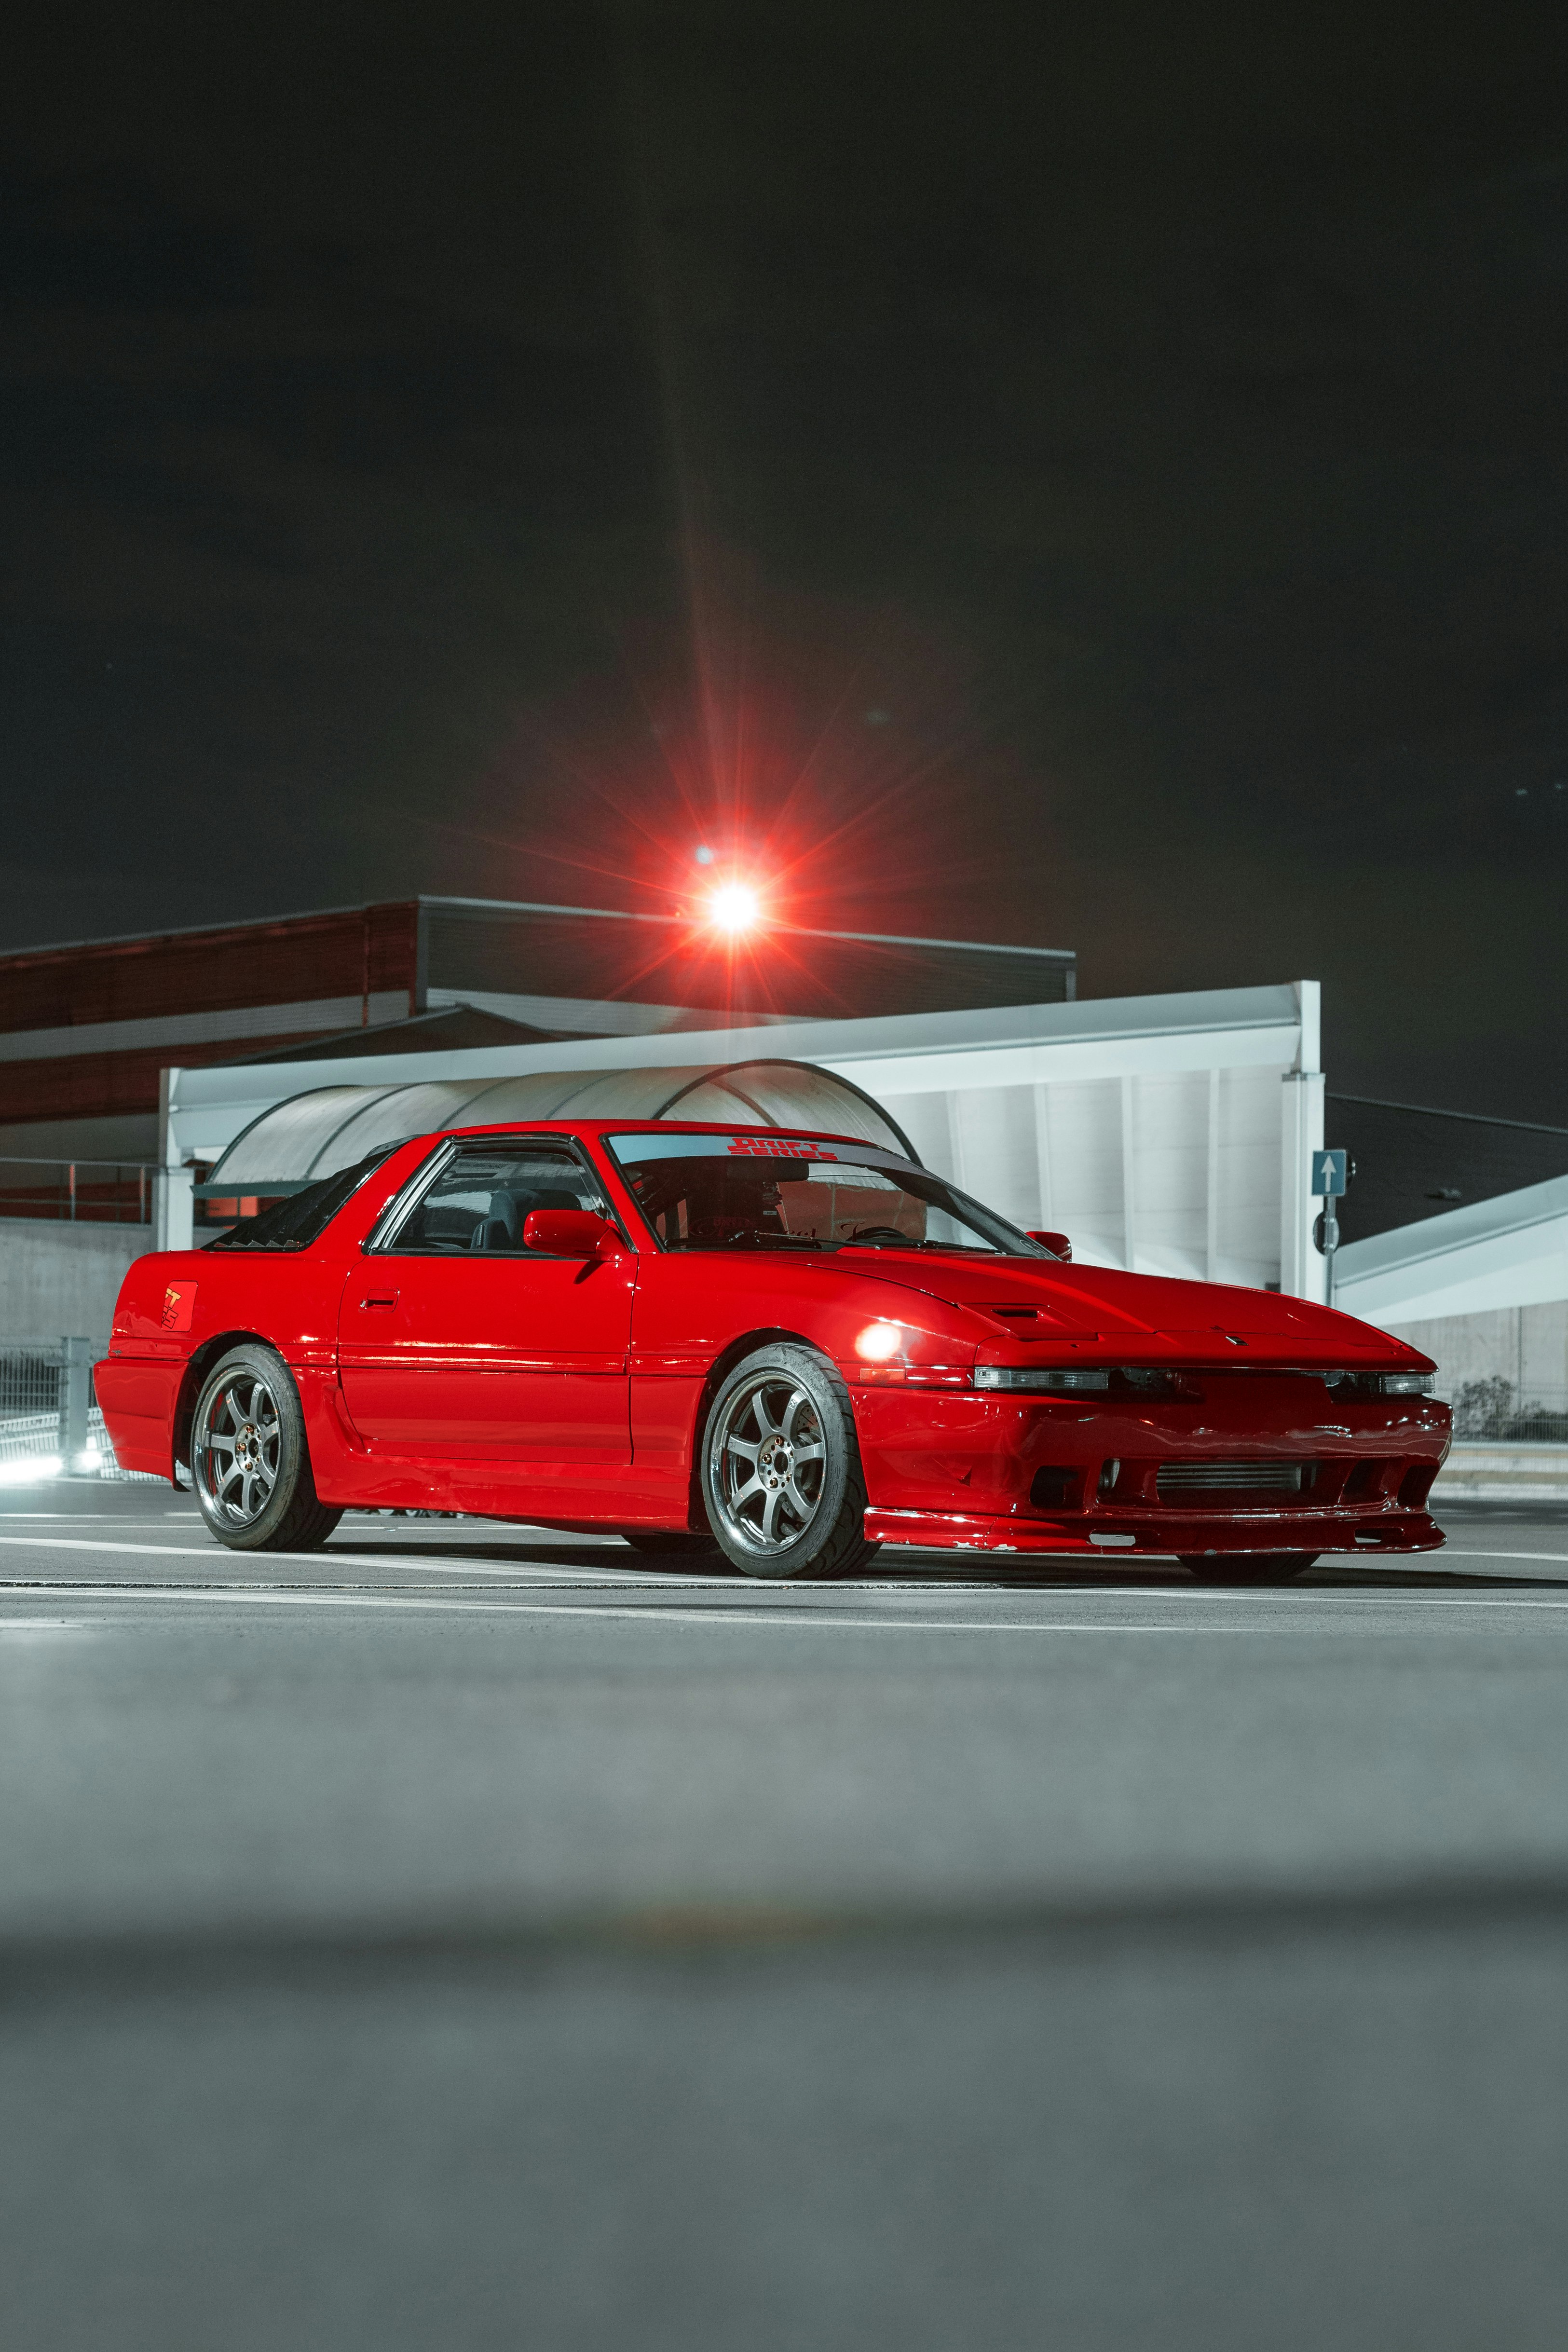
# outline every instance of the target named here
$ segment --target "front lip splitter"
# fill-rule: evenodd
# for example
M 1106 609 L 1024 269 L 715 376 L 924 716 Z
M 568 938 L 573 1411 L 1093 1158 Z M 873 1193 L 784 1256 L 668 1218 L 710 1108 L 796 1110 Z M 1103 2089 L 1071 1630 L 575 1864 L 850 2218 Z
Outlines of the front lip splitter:
M 1132 1551 L 1169 1556 L 1322 1552 L 1409 1554 L 1441 1549 L 1442 1532 L 1426 1512 L 1402 1512 L 1376 1519 L 1364 1513 L 1316 1511 L 1207 1514 L 1189 1511 L 1108 1516 L 1106 1520 L 989 1516 L 872 1507 L 864 1514 L 867 1539 L 906 1546 L 1036 1553 L 1077 1553 L 1092 1559 Z

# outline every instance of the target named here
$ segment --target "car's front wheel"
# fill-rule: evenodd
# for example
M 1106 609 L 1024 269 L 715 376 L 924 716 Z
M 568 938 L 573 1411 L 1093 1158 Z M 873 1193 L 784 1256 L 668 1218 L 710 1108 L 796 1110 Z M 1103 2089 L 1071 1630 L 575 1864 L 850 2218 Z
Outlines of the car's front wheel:
M 703 1440 L 703 1494 L 710 1523 L 722 1551 L 745 1573 L 768 1580 L 843 1577 L 867 1562 L 880 1548 L 864 1538 L 866 1492 L 848 1388 L 831 1362 L 805 1346 L 779 1342 L 758 1350 L 734 1367 L 713 1402 Z
M 1285 1584 L 1314 1564 L 1318 1555 L 1310 1553 L 1251 1555 L 1247 1554 L 1180 1556 L 1182 1563 L 1198 1581 L 1228 1587 L 1262 1587 Z
M 295 1382 L 280 1355 L 266 1345 L 252 1342 L 233 1349 L 211 1371 L 199 1395 L 192 1425 L 191 1463 L 195 1495 L 209 1528 L 226 1547 L 242 1549 L 308 1550 L 322 1544 L 341 1518 L 341 1509 L 323 1504 L 317 1496 L 310 1466 L 303 1413 Z

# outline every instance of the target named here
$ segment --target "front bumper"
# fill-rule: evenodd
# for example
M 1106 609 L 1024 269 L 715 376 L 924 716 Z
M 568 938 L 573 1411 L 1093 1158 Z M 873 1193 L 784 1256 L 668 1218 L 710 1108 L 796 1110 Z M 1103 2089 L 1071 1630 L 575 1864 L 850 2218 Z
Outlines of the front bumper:
M 864 1525 L 870 1539 L 945 1549 L 1112 1559 L 1123 1554 L 1178 1556 L 1337 1552 L 1371 1557 L 1435 1551 L 1444 1539 L 1427 1511 L 1428 1488 L 1448 1446 L 1448 1408 L 1427 1397 L 1328 1403 L 1322 1380 L 1282 1370 L 1240 1375 L 1193 1374 L 1199 1395 L 1152 1404 L 1132 1399 L 862 1389 L 852 1392 L 870 1499 Z M 1161 1494 L 1163 1465 L 1299 1463 L 1311 1477 L 1293 1490 L 1224 1487 Z
M 1440 1549 L 1446 1538 L 1424 1510 L 1358 1514 L 1353 1511 L 1157 1512 L 1119 1515 L 1107 1509 L 1090 1519 L 996 1517 L 873 1506 L 864 1514 L 865 1535 L 869 1540 L 915 1547 L 1023 1553 L 1068 1553 L 1105 1561 L 1137 1554 L 1188 1557 L 1227 1554 L 1351 1553 L 1364 1557 L 1425 1552 Z

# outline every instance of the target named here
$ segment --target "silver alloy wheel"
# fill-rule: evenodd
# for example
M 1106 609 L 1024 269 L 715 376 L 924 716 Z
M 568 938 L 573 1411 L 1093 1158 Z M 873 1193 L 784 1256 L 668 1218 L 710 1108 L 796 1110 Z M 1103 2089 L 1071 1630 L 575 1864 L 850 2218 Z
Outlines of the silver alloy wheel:
M 827 1471 L 827 1446 L 817 1408 L 806 1389 L 784 1371 L 763 1370 L 734 1391 L 710 1439 L 715 1486 L 731 1537 L 747 1550 L 770 1553 L 794 1544 L 812 1523 L 821 1504 Z
M 282 1431 L 277 1402 L 264 1379 L 244 1370 L 211 1395 L 195 1441 L 196 1472 L 210 1510 L 235 1528 L 253 1525 L 270 1502 L 278 1475 Z

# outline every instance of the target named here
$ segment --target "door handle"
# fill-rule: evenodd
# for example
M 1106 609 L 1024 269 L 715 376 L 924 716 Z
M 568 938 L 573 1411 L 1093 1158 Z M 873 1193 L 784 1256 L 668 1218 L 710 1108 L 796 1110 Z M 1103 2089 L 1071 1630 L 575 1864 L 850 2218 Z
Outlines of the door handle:
M 362 1297 L 360 1303 L 362 1309 L 386 1309 L 396 1308 L 398 1295 L 395 1291 L 389 1294 L 370 1295 Z

